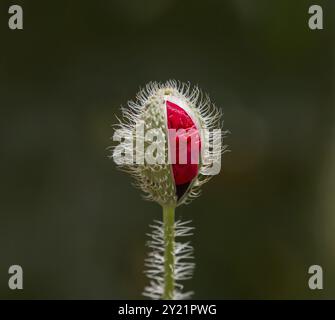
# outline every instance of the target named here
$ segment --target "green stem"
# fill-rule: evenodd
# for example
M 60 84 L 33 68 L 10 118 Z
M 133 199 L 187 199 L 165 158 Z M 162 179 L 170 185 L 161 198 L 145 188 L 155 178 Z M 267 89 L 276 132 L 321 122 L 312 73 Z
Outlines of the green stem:
M 164 245 L 165 249 L 164 254 L 164 284 L 165 284 L 163 296 L 163 300 L 170 300 L 174 299 L 174 291 L 175 281 L 174 277 L 175 259 L 174 255 L 175 237 L 174 223 L 175 221 L 175 208 L 173 207 L 164 206 L 163 209 L 164 236 Z

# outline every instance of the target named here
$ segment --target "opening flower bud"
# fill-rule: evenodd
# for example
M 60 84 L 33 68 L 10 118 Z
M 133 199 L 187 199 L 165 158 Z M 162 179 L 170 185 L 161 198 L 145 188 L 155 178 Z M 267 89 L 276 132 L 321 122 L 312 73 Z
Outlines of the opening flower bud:
M 214 162 L 219 163 L 223 149 L 221 143 L 223 136 L 221 130 L 221 113 L 196 86 L 192 90 L 188 84 L 181 83 L 174 81 L 169 81 L 163 84 L 154 82 L 149 84 L 137 94 L 137 101 L 130 101 L 127 107 L 122 108 L 124 122 L 120 122 L 116 129 L 128 137 L 123 143 L 114 148 L 113 158 L 120 167 L 131 173 L 135 178 L 135 184 L 144 191 L 146 198 L 157 202 L 163 206 L 177 206 L 183 203 L 187 203 L 199 194 L 201 185 L 211 177 L 210 169 Z M 131 161 L 123 162 L 116 158 L 126 154 Z M 142 123 L 144 128 L 140 133 L 136 128 Z M 210 131 L 216 128 L 216 136 Z

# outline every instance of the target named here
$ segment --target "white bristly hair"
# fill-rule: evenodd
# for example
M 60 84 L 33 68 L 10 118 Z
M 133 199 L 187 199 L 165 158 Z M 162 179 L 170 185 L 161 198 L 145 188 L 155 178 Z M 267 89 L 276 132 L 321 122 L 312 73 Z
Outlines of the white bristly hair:
M 164 229 L 162 221 L 154 220 L 155 224 L 151 225 L 152 231 L 149 235 L 150 239 L 147 243 L 148 247 L 151 249 L 145 261 L 145 265 L 147 269 L 145 272 L 150 281 L 150 285 L 144 288 L 143 295 L 154 300 L 162 299 L 164 291 Z M 174 272 L 175 285 L 174 298 L 176 300 L 188 299 L 192 296 L 193 292 L 191 291 L 183 293 L 183 286 L 179 281 L 187 280 L 192 277 L 195 264 L 192 260 L 193 258 L 193 248 L 189 241 L 184 243 L 177 241 L 176 240 L 173 254 L 175 259 Z M 191 232 L 194 228 L 187 225 L 192 221 L 187 221 L 183 222 L 179 220 L 174 224 L 175 236 L 176 238 L 193 235 Z

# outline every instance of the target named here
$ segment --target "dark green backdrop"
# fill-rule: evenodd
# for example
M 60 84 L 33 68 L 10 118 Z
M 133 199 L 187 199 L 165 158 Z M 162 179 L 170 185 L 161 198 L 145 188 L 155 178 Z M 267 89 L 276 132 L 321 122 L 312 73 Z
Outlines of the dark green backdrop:
M 199 84 L 225 113 L 225 128 L 231 131 L 226 141 L 232 151 L 224 156 L 222 172 L 203 188 L 203 195 L 189 206 L 180 207 L 176 214 L 185 219 L 192 219 L 196 230 L 193 240 L 197 265 L 194 278 L 186 287 L 195 291 L 194 298 L 275 298 L 335 298 L 335 96 L 334 91 L 335 1 L 248 0 L 214 1 L 167 0 L 17 1 L 0 0 L 0 298 L 82 298 L 125 299 L 140 298 L 146 280 L 143 274 L 143 261 L 147 250 L 145 243 L 149 224 L 161 215 L 158 205 L 143 201 L 138 190 L 132 188 L 130 177 L 116 170 L 114 163 L 107 158 L 115 115 L 120 115 L 119 106 L 133 98 L 139 87 L 152 80 L 174 79 Z M 24 269 L 24 290 L 19 292 L 8 290 L 8 267 L 19 263 Z M 24 31 L 8 30 L 8 6 L 19 3 L 24 9 Z M 322 265 L 324 272 L 324 291 L 311 291 L 308 287 L 308 267 L 314 264 Z M 324 30 L 312 31 L 308 28 L 308 7 L 312 4 L 322 5 L 324 13 Z

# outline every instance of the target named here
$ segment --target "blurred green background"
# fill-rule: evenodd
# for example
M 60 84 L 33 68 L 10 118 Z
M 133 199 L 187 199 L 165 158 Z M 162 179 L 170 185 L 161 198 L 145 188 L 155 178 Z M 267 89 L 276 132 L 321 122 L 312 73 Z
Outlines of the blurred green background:
M 0 298 L 29 299 L 142 299 L 141 293 L 147 281 L 143 274 L 146 234 L 152 221 L 161 217 L 159 205 L 141 200 L 140 192 L 131 186 L 131 177 L 117 170 L 106 149 L 110 145 L 115 115 L 120 115 L 119 107 L 134 97 L 138 89 L 149 81 L 175 79 L 199 85 L 225 113 L 225 127 L 232 132 L 225 141 L 233 152 L 224 155 L 221 173 L 203 188 L 203 195 L 188 206 L 179 207 L 177 214 L 181 219 L 192 219 L 196 230 L 193 239 L 197 266 L 193 280 L 186 282 L 186 288 L 194 290 L 196 299 L 300 299 L 335 298 L 335 55 L 335 1 L 243 0 L 219 1 L 136 0 L 54 1 L 1 1 L 0 5 L 0 246 Z M 14 3 L 24 6 L 24 31 L 8 30 L 8 7 Z M 311 31 L 308 27 L 308 7 L 313 4 L 323 5 L 325 30 Z M 24 272 L 24 291 L 8 290 L 8 267 L 14 264 L 22 265 Z M 322 265 L 324 273 L 324 290 L 311 291 L 308 287 L 308 267 L 314 264 Z

